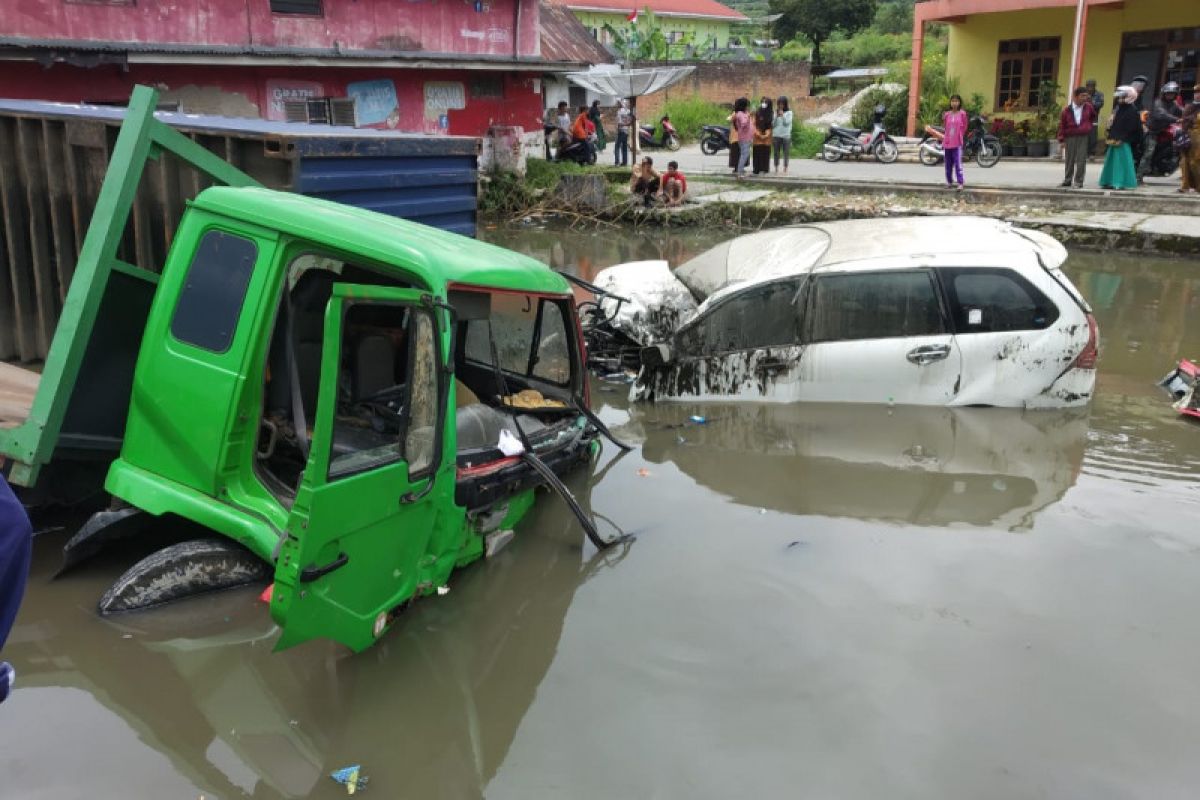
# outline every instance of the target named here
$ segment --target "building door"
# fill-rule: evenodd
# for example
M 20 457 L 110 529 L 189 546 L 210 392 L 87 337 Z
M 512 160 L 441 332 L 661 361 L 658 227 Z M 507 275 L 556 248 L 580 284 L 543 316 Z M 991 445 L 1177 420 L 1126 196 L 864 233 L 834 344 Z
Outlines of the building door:
M 1149 107 L 1152 100 L 1156 95 L 1160 82 L 1160 70 L 1162 58 L 1162 48 L 1146 48 L 1126 49 L 1122 51 L 1120 76 L 1117 85 L 1128 85 L 1134 76 L 1143 75 L 1149 79 L 1143 97 L 1143 107 Z

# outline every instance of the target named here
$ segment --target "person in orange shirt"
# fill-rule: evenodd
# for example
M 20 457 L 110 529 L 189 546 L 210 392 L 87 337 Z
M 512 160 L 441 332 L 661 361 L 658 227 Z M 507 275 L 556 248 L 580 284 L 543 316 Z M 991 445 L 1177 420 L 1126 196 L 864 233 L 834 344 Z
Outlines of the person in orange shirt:
M 589 109 L 585 104 L 579 107 L 579 112 L 572 125 L 571 130 L 572 139 L 577 142 L 582 142 L 588 149 L 590 157 L 593 146 L 593 141 L 595 133 L 595 127 L 588 114 Z

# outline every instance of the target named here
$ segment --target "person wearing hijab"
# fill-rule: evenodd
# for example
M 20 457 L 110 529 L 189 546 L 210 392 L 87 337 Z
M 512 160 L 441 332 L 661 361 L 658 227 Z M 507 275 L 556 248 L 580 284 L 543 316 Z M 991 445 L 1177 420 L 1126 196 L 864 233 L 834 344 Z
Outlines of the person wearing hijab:
M 603 151 L 606 146 L 606 137 L 602 121 L 602 114 L 599 100 L 594 100 L 589 108 L 588 115 L 590 121 L 594 124 L 596 132 L 596 139 L 595 146 L 598 151 Z
M 774 115 L 771 100 L 765 96 L 761 98 L 759 108 L 755 115 L 752 139 L 753 174 L 764 174 L 769 173 L 770 167 L 772 136 L 772 130 Z
M 1114 93 L 1115 106 L 1107 125 L 1107 149 L 1099 183 L 1101 188 L 1122 190 L 1135 188 L 1138 184 L 1131 146 L 1135 140 L 1140 141 L 1142 134 L 1142 123 L 1135 105 L 1138 95 L 1133 86 L 1119 86 Z

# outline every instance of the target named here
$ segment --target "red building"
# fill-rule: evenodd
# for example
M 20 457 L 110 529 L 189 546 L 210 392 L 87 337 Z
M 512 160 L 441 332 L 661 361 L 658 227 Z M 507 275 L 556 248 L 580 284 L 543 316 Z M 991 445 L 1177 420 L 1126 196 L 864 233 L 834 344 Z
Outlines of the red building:
M 68 102 L 123 103 L 136 82 L 158 86 L 163 103 L 185 112 L 285 119 L 288 101 L 309 101 L 308 105 L 291 105 L 291 113 L 319 117 L 323 108 L 359 126 L 460 135 L 482 135 L 490 124 L 535 126 L 542 113 L 542 77 L 611 60 L 579 23 L 547 13 L 551 29 L 545 32 L 539 0 L 198 0 L 186 3 L 151 0 L 0 0 L 0 96 Z M 326 98 L 350 98 L 354 103 L 323 104 Z

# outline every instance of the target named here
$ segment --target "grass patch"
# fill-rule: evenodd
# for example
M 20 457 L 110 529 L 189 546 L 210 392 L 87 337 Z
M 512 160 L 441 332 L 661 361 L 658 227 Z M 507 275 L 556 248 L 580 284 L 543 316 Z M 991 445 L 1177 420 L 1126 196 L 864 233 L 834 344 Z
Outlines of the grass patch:
M 664 104 L 662 115 L 669 115 L 682 143 L 691 143 L 699 140 L 703 125 L 728 125 L 726 118 L 731 112 L 731 108 L 695 97 L 682 99 L 673 99 Z M 642 119 L 642 124 L 649 124 L 651 120 Z M 657 129 L 658 119 L 652 120 Z
M 825 130 L 805 124 L 794 124 L 792 130 L 792 148 L 791 157 L 797 159 L 806 159 L 811 158 L 821 151 L 825 138 Z
M 539 158 L 528 158 L 526 164 L 526 175 L 523 179 L 508 173 L 493 176 L 482 183 L 477 207 L 482 212 L 510 215 L 519 215 L 534 207 L 542 200 L 542 196 L 557 185 L 561 176 L 571 174 L 602 174 L 608 183 L 620 183 L 628 180 L 630 172 L 628 168 L 616 170 L 605 165 L 585 166 L 570 162 L 554 162 Z

